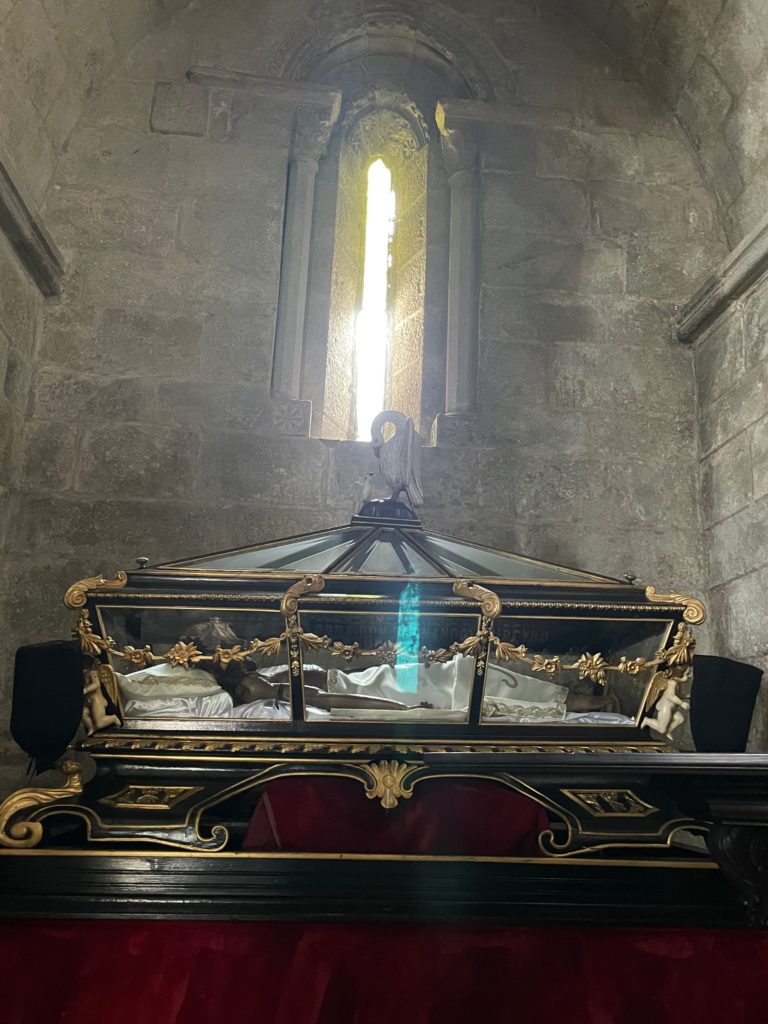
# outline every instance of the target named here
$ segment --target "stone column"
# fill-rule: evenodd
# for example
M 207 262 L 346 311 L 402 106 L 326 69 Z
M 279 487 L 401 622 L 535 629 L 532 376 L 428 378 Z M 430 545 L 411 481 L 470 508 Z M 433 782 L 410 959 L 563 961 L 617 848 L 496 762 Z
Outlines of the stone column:
M 438 103 L 436 118 L 441 134 L 442 149 L 450 186 L 450 226 L 448 288 L 445 413 L 437 419 L 436 441 L 460 443 L 471 440 L 477 385 L 477 324 L 479 228 L 479 194 L 478 157 L 480 126 L 464 120 L 455 121 L 448 115 L 444 106 Z
M 326 148 L 339 108 L 336 102 L 329 107 L 299 106 L 295 113 L 291 156 L 289 165 L 272 381 L 273 396 L 294 399 L 300 398 L 301 372 L 315 184 L 319 160 Z

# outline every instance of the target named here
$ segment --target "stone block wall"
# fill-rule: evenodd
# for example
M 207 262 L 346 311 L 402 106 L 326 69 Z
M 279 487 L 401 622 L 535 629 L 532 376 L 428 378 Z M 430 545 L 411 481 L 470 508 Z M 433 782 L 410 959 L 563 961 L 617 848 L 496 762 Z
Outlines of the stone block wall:
M 579 0 L 564 0 L 563 6 L 586 23 L 674 109 L 694 145 L 706 177 L 715 190 L 730 242 L 734 246 L 749 233 L 768 206 L 768 180 L 765 175 L 768 147 L 764 116 L 768 98 L 768 12 L 762 0 L 648 0 L 640 4 L 632 0 L 598 0 L 586 4 Z
M 713 646 L 718 653 L 754 664 L 768 672 L 768 630 L 766 626 L 766 589 L 768 585 L 768 274 L 712 324 L 694 343 L 698 403 L 704 537 L 708 556 L 709 602 L 713 623 Z M 765 749 L 768 738 L 768 686 L 764 685 L 753 724 L 752 743 L 755 749 Z
M 360 5 L 230 1 L 193 8 L 137 45 L 87 107 L 45 193 L 42 218 L 69 263 L 64 295 L 49 302 L 31 370 L 18 488 L 7 543 L 7 644 L 67 635 L 71 618 L 59 603 L 66 587 L 78 578 L 131 566 L 138 555 L 160 560 L 343 523 L 351 514 L 353 483 L 376 465 L 367 446 L 305 437 L 304 403 L 274 403 L 269 396 L 291 116 L 289 106 L 233 88 L 186 82 L 187 68 L 201 65 L 275 76 L 285 55 L 347 26 Z M 428 5 L 419 12 L 421 31 L 474 39 L 481 14 L 501 119 L 482 130 L 478 409 L 474 431 L 462 444 L 424 449 L 425 523 L 432 529 L 613 575 L 631 571 L 660 586 L 696 592 L 702 588 L 692 354 L 673 337 L 672 314 L 726 252 L 714 198 L 703 185 L 684 134 L 600 43 L 582 32 L 548 36 L 547 17 L 521 3 L 519 23 L 496 3 Z M 444 319 L 427 258 L 424 374 L 430 406 L 437 401 Z M 329 189 L 321 168 L 318 197 Z
M 111 70 L 145 34 L 183 6 L 188 0 L 122 0 L 121 4 L 94 0 L 5 0 L 0 6 L 0 91 L 3 117 L 0 121 L 0 140 L 13 155 L 18 175 L 35 206 L 42 200 L 51 180 L 55 164 L 81 114 L 84 104 L 93 97 Z

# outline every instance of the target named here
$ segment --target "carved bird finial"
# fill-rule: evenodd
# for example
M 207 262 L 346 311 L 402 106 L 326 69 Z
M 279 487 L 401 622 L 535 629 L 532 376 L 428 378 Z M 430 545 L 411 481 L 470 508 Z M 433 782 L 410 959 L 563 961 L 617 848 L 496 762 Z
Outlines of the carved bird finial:
M 413 509 L 423 504 L 423 495 L 420 477 L 420 447 L 412 419 L 397 411 L 387 410 L 377 415 L 371 426 L 373 451 L 379 461 L 380 472 L 386 482 L 392 489 L 391 500 L 398 500 L 403 491 Z M 392 424 L 396 431 L 388 440 L 384 440 L 383 428 L 386 423 Z

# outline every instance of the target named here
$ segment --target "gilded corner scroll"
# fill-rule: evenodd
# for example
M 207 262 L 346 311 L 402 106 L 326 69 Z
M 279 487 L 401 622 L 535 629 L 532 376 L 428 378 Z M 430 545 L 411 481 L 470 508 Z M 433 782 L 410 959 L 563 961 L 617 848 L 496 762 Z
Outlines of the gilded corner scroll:
M 65 785 L 55 788 L 33 787 L 23 788 L 9 795 L 0 806 L 0 846 L 10 848 L 29 849 L 38 845 L 43 835 L 43 827 L 40 822 L 26 818 L 16 817 L 25 811 L 34 812 L 37 808 L 82 793 L 83 789 L 81 767 L 74 759 L 66 759 L 60 766 L 66 777 Z
M 647 586 L 645 592 L 646 597 L 651 603 L 668 604 L 675 604 L 684 606 L 683 618 L 689 625 L 697 625 L 703 623 L 706 619 L 706 609 L 702 601 L 697 598 L 676 593 L 664 594 L 657 593 L 656 588 L 652 586 Z
M 64 596 L 64 603 L 66 607 L 77 610 L 85 607 L 87 591 L 97 589 L 122 589 L 127 584 L 127 573 L 123 570 L 118 570 L 110 581 L 101 575 L 77 581 L 69 587 Z

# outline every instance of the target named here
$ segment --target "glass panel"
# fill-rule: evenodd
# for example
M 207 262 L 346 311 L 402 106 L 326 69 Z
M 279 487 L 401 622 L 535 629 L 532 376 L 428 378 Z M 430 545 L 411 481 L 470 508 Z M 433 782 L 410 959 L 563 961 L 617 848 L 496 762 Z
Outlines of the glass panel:
M 284 618 L 274 611 L 162 607 L 99 606 L 97 610 L 102 635 L 112 636 L 115 653 L 109 657 L 117 676 L 120 710 L 125 719 L 236 719 L 291 720 L 289 674 L 285 643 L 279 639 L 284 629 Z
M 361 573 L 371 575 L 384 575 L 434 577 L 441 575 L 439 569 L 431 564 L 399 531 L 391 529 L 383 529 L 372 536 L 371 542 L 358 548 L 347 561 L 340 563 L 333 572 L 343 573 Z
M 399 611 L 351 613 L 330 611 L 301 613 L 302 629 L 322 638 L 319 648 L 304 654 L 304 676 L 306 715 L 308 720 L 388 722 L 437 722 L 461 724 L 467 722 L 469 697 L 474 676 L 475 657 L 450 654 L 450 645 L 476 633 L 479 621 L 476 616 L 427 613 L 419 613 L 417 587 L 409 584 L 402 593 Z M 426 652 L 448 651 L 437 664 Z
M 334 530 L 325 534 L 311 535 L 270 545 L 204 556 L 200 558 L 166 564 L 170 568 L 183 568 L 246 571 L 283 569 L 290 572 L 323 571 L 344 554 L 345 549 L 358 542 L 365 533 L 365 528 L 350 528 L 345 530 Z
M 493 644 L 484 686 L 481 720 L 488 724 L 634 725 L 641 711 L 654 668 L 643 668 L 636 660 L 652 661 L 665 643 L 671 624 L 665 620 L 638 621 L 611 619 L 560 620 L 530 617 L 501 617 L 494 624 L 494 634 L 500 643 Z M 627 671 L 627 663 L 636 663 L 631 666 L 638 671 Z
M 445 565 L 451 573 L 462 576 L 498 577 L 506 579 L 547 580 L 570 582 L 590 582 L 606 580 L 615 583 L 607 578 L 529 560 L 521 556 L 490 551 L 484 548 L 423 534 L 418 536 L 418 542 L 429 555 Z

